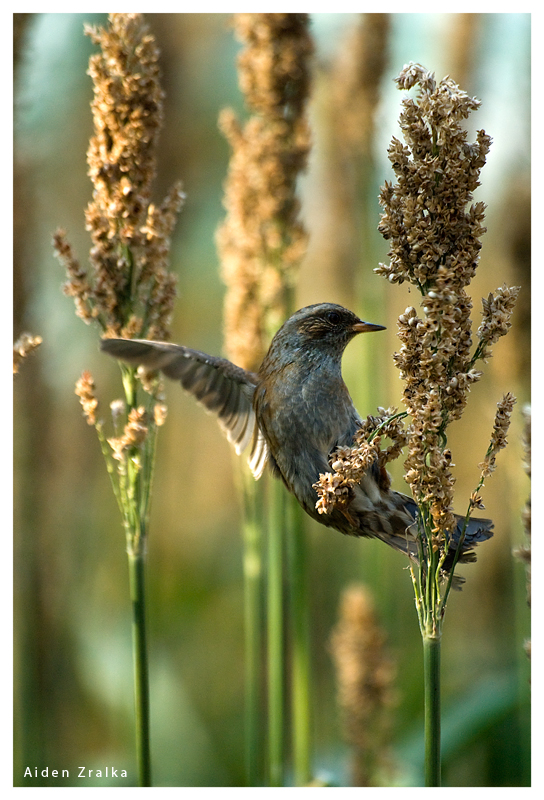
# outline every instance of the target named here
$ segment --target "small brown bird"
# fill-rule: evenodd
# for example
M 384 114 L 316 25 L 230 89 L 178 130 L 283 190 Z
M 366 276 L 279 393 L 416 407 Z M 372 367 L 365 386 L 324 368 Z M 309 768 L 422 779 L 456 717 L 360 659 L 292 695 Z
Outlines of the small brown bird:
M 382 330 L 383 326 L 365 322 L 350 311 L 336 304 L 322 303 L 300 309 L 289 318 L 275 335 L 258 373 L 247 371 L 226 360 L 178 345 L 144 340 L 103 339 L 100 348 L 117 359 L 164 373 L 168 378 L 175 379 L 208 410 L 217 414 L 220 425 L 239 454 L 250 445 L 248 462 L 255 477 L 259 479 L 267 463 L 295 496 L 306 512 L 320 523 L 351 535 L 378 538 L 394 548 L 417 559 L 417 506 L 411 498 L 390 489 L 376 463 L 369 469 L 355 490 L 346 515 L 340 508 L 322 516 L 316 509 L 317 493 L 313 487 L 321 473 L 331 472 L 329 457 L 338 446 L 350 446 L 361 422 L 341 375 L 341 357 L 348 342 L 359 333 Z M 474 561 L 473 546 L 491 537 L 493 524 L 488 520 L 470 519 L 462 546 L 461 561 Z M 458 516 L 445 568 L 451 566 L 464 519 Z

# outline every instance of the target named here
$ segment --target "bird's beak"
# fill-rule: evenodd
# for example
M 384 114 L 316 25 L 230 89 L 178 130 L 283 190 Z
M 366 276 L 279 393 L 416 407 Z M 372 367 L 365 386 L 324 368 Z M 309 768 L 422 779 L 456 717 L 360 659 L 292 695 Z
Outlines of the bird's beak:
M 383 330 L 386 328 L 380 325 L 366 322 L 362 321 L 359 321 L 352 326 L 352 330 L 356 333 L 369 332 Z

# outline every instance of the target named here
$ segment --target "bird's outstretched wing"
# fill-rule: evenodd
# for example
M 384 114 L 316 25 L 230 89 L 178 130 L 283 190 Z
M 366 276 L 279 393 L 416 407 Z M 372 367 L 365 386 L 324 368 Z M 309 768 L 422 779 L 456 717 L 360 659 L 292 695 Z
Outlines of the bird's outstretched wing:
M 160 370 L 166 377 L 179 381 L 184 389 L 195 397 L 207 410 L 216 414 L 220 426 L 239 455 L 251 443 L 248 462 L 255 478 L 260 478 L 268 459 L 268 447 L 257 424 L 252 402 L 257 380 L 255 373 L 247 371 L 222 358 L 210 356 L 199 351 L 171 343 L 132 339 L 106 338 L 101 341 L 101 350 L 118 359 L 136 365 L 142 365 L 152 371 Z

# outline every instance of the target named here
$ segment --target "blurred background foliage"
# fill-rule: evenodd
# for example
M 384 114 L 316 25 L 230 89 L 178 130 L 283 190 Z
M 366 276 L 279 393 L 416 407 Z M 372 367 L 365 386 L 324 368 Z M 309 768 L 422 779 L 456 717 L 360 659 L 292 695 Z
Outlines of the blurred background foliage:
M 480 298 L 504 282 L 523 286 L 511 333 L 499 342 L 462 420 L 454 425 L 450 441 L 456 466 L 458 511 L 463 512 L 486 450 L 497 400 L 509 389 L 519 397 L 509 444 L 484 491 L 485 513 L 495 520 L 495 537 L 480 548 L 478 564 L 462 567 L 468 584 L 451 598 L 443 643 L 444 786 L 521 786 L 530 784 L 529 662 L 522 647 L 530 632 L 524 569 L 511 553 L 525 539 L 520 515 L 531 488 L 522 467 L 522 404 L 529 401 L 530 329 L 530 14 L 394 14 L 386 16 L 385 59 L 369 152 L 346 167 L 338 148 L 343 122 L 334 101 L 360 14 L 312 14 L 316 50 L 311 118 L 314 144 L 307 173 L 300 185 L 302 213 L 311 241 L 298 280 L 297 306 L 322 301 L 340 302 L 389 329 L 377 339 L 355 340 L 344 357 L 344 376 L 362 415 L 400 401 L 401 385 L 390 355 L 397 347 L 395 318 L 417 298 L 373 275 L 372 268 L 387 258 L 387 245 L 378 234 L 378 187 L 393 176 L 386 155 L 391 135 L 399 135 L 397 120 L 402 96 L 391 81 L 407 61 L 418 61 L 441 77 L 448 74 L 483 104 L 468 122 L 469 132 L 483 127 L 494 141 L 477 195 L 489 207 L 481 263 L 473 288 L 475 326 L 479 325 Z M 15 768 L 15 785 L 53 784 L 54 779 L 22 779 L 25 767 L 69 769 L 71 778 L 57 783 L 78 785 L 76 767 L 117 767 L 134 776 L 130 625 L 124 534 L 94 431 L 86 425 L 73 389 L 83 368 L 93 372 L 99 397 L 110 400 L 120 388 L 117 364 L 98 353 L 96 330 L 83 324 L 60 289 L 64 277 L 50 245 L 54 229 L 65 227 L 83 265 L 90 246 L 82 214 L 92 191 L 84 160 L 91 131 L 91 82 L 85 71 L 93 46 L 83 34 L 83 22 L 105 23 L 105 14 L 15 14 L 15 48 L 14 337 L 26 329 L 43 337 L 43 345 L 22 367 L 15 383 Z M 156 785 L 243 786 L 243 595 L 239 506 L 229 448 L 214 420 L 173 384 L 167 386 L 169 418 L 159 437 L 148 563 L 153 766 Z M 158 160 L 157 200 L 181 177 L 188 198 L 175 232 L 171 267 L 179 275 L 179 291 L 172 340 L 215 354 L 222 353 L 222 287 L 213 235 L 224 214 L 221 204 L 229 152 L 216 124 L 219 111 L 228 104 L 244 115 L 235 64 L 239 46 L 233 37 L 228 14 L 146 14 L 160 48 L 166 117 Z M 330 641 L 343 588 L 362 581 L 371 592 L 396 670 L 390 753 L 396 784 L 419 785 L 422 765 L 422 657 L 411 583 L 403 558 L 378 542 L 351 539 L 308 521 L 315 775 L 338 786 L 349 784 L 349 750 L 342 737 Z M 403 491 L 402 464 L 393 466 L 394 486 Z

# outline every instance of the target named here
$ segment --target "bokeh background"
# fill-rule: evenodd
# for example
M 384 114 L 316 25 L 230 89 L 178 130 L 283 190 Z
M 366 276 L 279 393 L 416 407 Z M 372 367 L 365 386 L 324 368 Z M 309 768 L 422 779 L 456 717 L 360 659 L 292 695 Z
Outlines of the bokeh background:
M 530 329 L 530 14 L 386 14 L 385 59 L 366 161 L 343 162 L 340 150 L 342 119 L 334 110 L 360 14 L 311 14 L 316 50 L 310 114 L 314 147 L 299 193 L 310 242 L 296 285 L 298 306 L 325 300 L 342 303 L 388 328 L 379 338 L 351 343 L 344 360 L 344 375 L 361 414 L 400 402 L 401 385 L 390 356 L 397 347 L 395 318 L 418 298 L 372 274 L 372 268 L 387 258 L 387 246 L 378 233 L 378 187 L 393 176 L 385 153 L 392 135 L 399 135 L 397 120 L 402 96 L 392 81 L 407 61 L 420 61 L 440 78 L 448 74 L 483 104 L 467 125 L 471 132 L 483 127 L 494 141 L 477 195 L 489 207 L 481 263 L 472 291 L 478 326 L 480 298 L 504 282 L 522 287 L 511 333 L 497 344 L 482 381 L 473 388 L 464 418 L 453 427 L 450 441 L 456 466 L 458 511 L 464 512 L 486 450 L 497 400 L 508 390 L 518 396 L 508 447 L 484 490 L 485 513 L 495 520 L 495 537 L 480 549 L 478 564 L 462 567 L 467 586 L 450 599 L 443 642 L 443 727 L 444 783 L 454 786 L 524 786 L 530 783 L 529 661 L 522 646 L 530 633 L 524 567 L 511 554 L 525 539 L 521 514 L 531 488 L 523 467 L 521 406 L 529 401 Z M 130 621 L 124 536 L 95 433 L 85 422 L 73 389 L 83 369 L 91 369 L 104 404 L 121 392 L 117 365 L 98 352 L 97 332 L 75 317 L 72 301 L 60 292 L 64 277 L 50 245 L 54 229 L 65 227 L 83 265 L 89 248 L 83 215 L 91 190 L 84 157 L 91 132 L 91 82 L 85 71 L 93 46 L 83 34 L 83 22 L 105 23 L 105 14 L 15 14 L 14 337 L 26 329 L 43 337 L 41 348 L 23 365 L 14 387 L 15 655 L 15 785 L 54 784 L 38 774 L 43 767 L 71 770 L 62 785 L 78 784 L 76 767 L 134 769 Z M 240 511 L 230 450 L 216 423 L 174 384 L 168 384 L 168 422 L 159 437 L 149 550 L 149 621 L 154 782 L 166 786 L 243 786 L 243 597 Z M 166 121 L 160 143 L 156 199 L 161 199 L 174 179 L 182 178 L 187 196 L 172 247 L 172 268 L 180 277 L 172 340 L 215 354 L 222 353 L 222 284 L 213 234 L 223 218 L 222 195 L 230 152 L 216 125 L 219 111 L 226 105 L 245 115 L 236 73 L 237 44 L 226 14 L 149 14 L 146 18 L 160 46 Z M 412 587 L 403 557 L 377 542 L 353 540 L 308 521 L 313 696 L 314 774 L 335 785 L 349 784 L 349 750 L 343 738 L 329 641 L 343 588 L 361 582 L 371 591 L 396 672 L 390 748 L 398 785 L 419 785 L 422 763 L 422 658 Z M 403 490 L 401 463 L 392 468 L 396 488 Z M 22 779 L 28 765 L 38 777 Z

